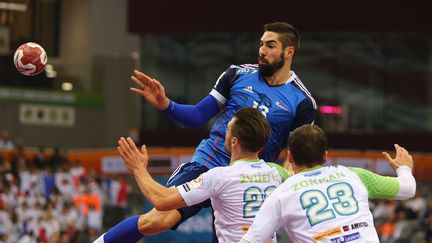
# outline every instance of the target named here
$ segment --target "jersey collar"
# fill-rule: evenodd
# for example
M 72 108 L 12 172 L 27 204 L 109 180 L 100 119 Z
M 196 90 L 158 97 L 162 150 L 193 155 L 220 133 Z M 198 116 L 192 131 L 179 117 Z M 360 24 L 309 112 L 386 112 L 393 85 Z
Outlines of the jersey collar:
M 260 73 L 260 78 L 270 87 L 276 87 L 285 85 L 291 82 L 295 79 L 297 78 L 297 76 L 294 71 L 290 70 L 291 74 L 290 78 L 287 79 L 285 83 L 283 83 L 276 85 L 270 85 Z
M 323 167 L 322 165 L 318 165 L 301 171 L 299 173 L 307 172 L 319 169 Z
M 284 83 L 287 84 L 291 82 L 296 78 L 297 78 L 297 76 L 294 71 L 291 70 L 291 75 L 289 79 Z
M 234 165 L 242 162 L 249 163 L 254 163 L 263 161 L 261 159 L 255 160 L 246 160 L 240 159 L 235 161 L 234 161 L 229 164 L 229 166 L 233 166 Z

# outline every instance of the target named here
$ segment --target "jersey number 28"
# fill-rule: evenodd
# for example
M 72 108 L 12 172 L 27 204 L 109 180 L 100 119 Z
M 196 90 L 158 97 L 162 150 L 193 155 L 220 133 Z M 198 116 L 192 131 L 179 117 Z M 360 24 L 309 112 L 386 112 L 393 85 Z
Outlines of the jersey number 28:
M 254 218 L 266 198 L 274 191 L 276 187 L 274 186 L 269 186 L 264 189 L 264 191 L 261 190 L 261 188 L 255 186 L 251 186 L 244 191 L 243 198 L 243 218 Z
M 335 212 L 339 215 L 344 216 L 351 215 L 357 213 L 359 209 L 358 202 L 355 197 L 351 185 L 345 182 L 340 182 L 328 186 L 326 193 L 320 190 L 310 190 L 303 192 L 300 197 L 300 201 L 302 208 L 306 210 L 306 215 L 309 221 L 310 226 L 313 226 L 325 221 L 335 218 Z M 329 208 L 329 201 L 332 204 Z

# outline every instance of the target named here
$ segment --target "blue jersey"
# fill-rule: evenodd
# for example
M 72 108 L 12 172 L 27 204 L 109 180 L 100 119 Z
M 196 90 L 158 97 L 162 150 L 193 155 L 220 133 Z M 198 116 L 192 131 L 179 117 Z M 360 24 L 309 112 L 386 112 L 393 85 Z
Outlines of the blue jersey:
M 260 158 L 266 161 L 276 161 L 281 151 L 286 147 L 289 134 L 294 129 L 304 124 L 313 123 L 317 107 L 315 102 L 311 95 L 294 72 L 286 83 L 280 85 L 270 86 L 260 74 L 258 67 L 255 65 L 245 65 L 237 66 L 231 65 L 219 78 L 210 94 L 224 106 L 219 117 L 213 126 L 210 133 L 210 138 L 202 140 L 195 152 L 191 161 L 197 162 L 209 168 L 220 166 L 227 166 L 230 161 L 230 155 L 224 148 L 225 136 L 228 123 L 238 109 L 245 107 L 253 107 L 259 109 L 266 117 L 271 126 L 272 130 L 269 140 L 264 148 L 260 153 Z

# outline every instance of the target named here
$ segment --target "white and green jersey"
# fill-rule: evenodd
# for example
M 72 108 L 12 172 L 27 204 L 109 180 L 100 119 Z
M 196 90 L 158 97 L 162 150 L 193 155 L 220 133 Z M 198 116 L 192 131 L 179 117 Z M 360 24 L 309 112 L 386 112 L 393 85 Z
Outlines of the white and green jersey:
M 210 198 L 214 212 L 215 218 L 215 229 L 219 242 L 238 242 L 252 223 L 254 218 L 264 201 L 290 174 L 287 170 L 280 166 L 272 163 L 266 163 L 262 160 L 256 161 L 240 161 L 233 162 L 230 166 L 224 167 L 216 167 L 204 173 L 194 180 L 176 187 L 188 206 L 194 205 Z M 273 235 L 272 233 L 269 240 Z
M 261 208 L 247 234 L 243 237 L 242 242 L 266 242 L 266 238 L 271 235 L 280 228 L 284 228 L 293 242 L 328 242 L 332 243 L 347 242 L 379 242 L 373 221 L 373 217 L 369 209 L 368 198 L 393 199 L 406 199 L 413 196 L 415 192 L 416 183 L 409 167 L 403 166 L 399 167 L 397 171 L 398 177 L 389 177 L 381 176 L 367 170 L 359 168 L 339 166 L 333 166 L 323 167 L 319 166 L 299 173 L 289 178 L 273 192 L 272 196 L 268 198 Z

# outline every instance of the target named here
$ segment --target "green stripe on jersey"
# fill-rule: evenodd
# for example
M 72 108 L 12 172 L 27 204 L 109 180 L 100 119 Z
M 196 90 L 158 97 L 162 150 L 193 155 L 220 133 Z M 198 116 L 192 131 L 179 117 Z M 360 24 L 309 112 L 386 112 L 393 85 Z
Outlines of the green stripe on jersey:
M 274 168 L 277 169 L 281 177 L 283 183 L 287 178 L 288 178 L 293 175 L 292 174 L 292 173 L 283 167 L 275 163 L 267 162 L 267 163 L 269 166 Z
M 356 167 L 347 167 L 352 171 L 358 175 L 365 186 L 371 199 L 377 198 L 378 199 L 395 199 L 395 198 L 399 192 L 399 182 L 396 177 L 382 176 L 365 169 Z

